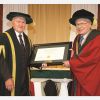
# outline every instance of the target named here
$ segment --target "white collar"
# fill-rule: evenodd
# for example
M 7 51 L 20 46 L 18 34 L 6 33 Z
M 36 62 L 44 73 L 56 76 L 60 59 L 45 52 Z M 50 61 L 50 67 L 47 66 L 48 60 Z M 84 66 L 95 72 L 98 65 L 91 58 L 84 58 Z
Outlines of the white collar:
M 89 31 L 89 32 L 83 35 L 82 35 L 85 40 L 87 37 L 91 31 Z
M 80 35 L 84 37 L 83 38 L 81 45 L 83 45 L 91 31 L 89 31 L 89 32 L 83 35 Z
M 20 34 L 22 35 L 23 38 L 23 33 L 19 33 L 16 31 L 15 32 L 17 37 L 19 37 Z
M 15 32 L 16 36 L 20 44 L 19 34 L 20 35 L 22 35 L 22 39 L 25 46 L 25 43 L 23 33 L 18 33 L 16 30 Z

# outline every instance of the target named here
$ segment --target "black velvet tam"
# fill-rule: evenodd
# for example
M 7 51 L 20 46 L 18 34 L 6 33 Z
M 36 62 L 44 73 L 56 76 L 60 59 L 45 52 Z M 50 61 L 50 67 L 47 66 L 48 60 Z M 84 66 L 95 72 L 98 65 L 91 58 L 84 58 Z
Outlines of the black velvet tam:
M 33 21 L 30 15 L 28 14 L 23 13 L 19 12 L 10 12 L 6 17 L 8 20 L 13 21 L 11 20 L 15 17 L 19 17 L 17 16 L 25 18 L 26 22 L 26 24 L 29 24 L 33 22 Z
M 77 11 L 73 14 L 72 18 L 69 19 L 69 21 L 72 25 L 76 25 L 75 22 L 76 20 L 80 18 L 84 18 L 88 19 L 93 23 L 94 18 L 94 14 L 84 9 L 82 9 Z

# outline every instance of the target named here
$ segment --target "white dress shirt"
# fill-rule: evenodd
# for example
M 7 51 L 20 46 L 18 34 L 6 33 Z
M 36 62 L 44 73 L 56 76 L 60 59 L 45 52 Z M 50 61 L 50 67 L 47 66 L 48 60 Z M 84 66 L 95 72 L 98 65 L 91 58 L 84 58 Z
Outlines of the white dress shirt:
M 83 34 L 83 39 L 81 43 L 81 45 L 83 45 L 87 38 L 90 32 L 88 33 L 84 35 Z
M 21 34 L 22 35 L 22 39 L 25 47 L 25 43 L 23 33 L 19 33 L 16 31 L 15 32 L 16 36 L 20 44 L 19 34 L 20 35 Z

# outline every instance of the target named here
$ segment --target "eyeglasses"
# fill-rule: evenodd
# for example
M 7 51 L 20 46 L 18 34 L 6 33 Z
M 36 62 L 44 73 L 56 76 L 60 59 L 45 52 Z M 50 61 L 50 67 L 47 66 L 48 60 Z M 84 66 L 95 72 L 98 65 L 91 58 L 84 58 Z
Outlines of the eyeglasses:
M 81 26 L 83 26 L 87 24 L 87 22 L 83 22 L 85 23 L 80 23 L 76 24 L 76 26 L 77 28 Z

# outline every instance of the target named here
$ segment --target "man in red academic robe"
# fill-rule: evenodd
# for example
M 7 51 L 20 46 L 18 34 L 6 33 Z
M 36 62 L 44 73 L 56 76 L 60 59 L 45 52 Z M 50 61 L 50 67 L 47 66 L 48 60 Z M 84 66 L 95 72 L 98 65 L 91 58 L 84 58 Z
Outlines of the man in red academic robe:
M 64 66 L 68 67 L 69 66 L 73 75 L 73 88 L 74 92 L 73 95 L 80 96 L 100 96 L 100 31 L 94 30 L 96 29 L 91 29 L 93 22 L 93 20 L 94 14 L 86 10 L 82 9 L 77 11 L 73 14 L 72 18 L 69 19 L 69 21 L 72 25 L 76 26 L 76 30 L 78 34 L 75 39 L 73 45 L 72 56 L 70 60 L 68 61 L 64 61 Z

